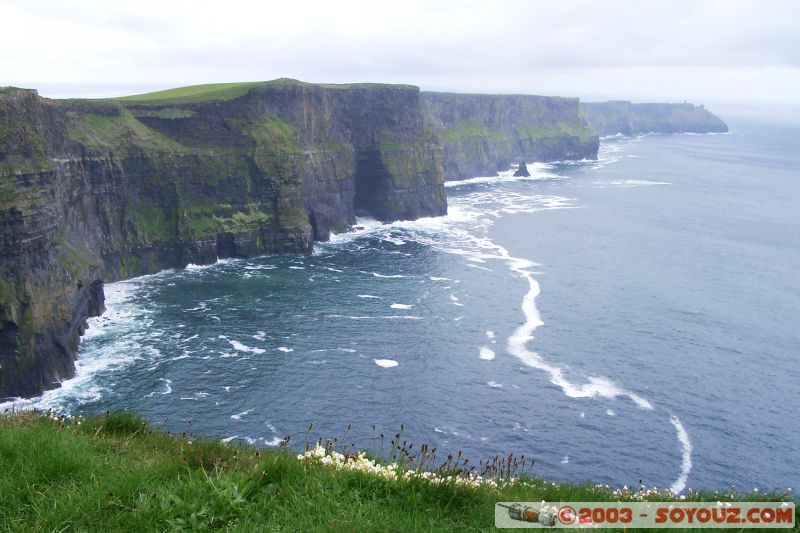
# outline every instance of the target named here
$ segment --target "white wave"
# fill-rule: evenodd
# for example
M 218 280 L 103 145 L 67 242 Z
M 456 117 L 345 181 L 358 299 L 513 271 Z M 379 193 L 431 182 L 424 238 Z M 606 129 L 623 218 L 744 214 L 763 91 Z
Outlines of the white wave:
M 273 265 L 266 264 L 264 265 L 248 265 L 244 266 L 245 271 L 246 270 L 272 270 L 277 268 L 277 267 Z
M 615 411 L 611 409 L 607 409 L 606 412 L 607 415 L 610 416 L 614 416 L 616 415 Z
M 490 330 L 486 330 L 485 334 L 488 339 L 493 342 L 494 342 L 495 338 L 495 334 L 494 331 Z
M 242 419 L 242 417 L 247 415 L 248 414 L 253 411 L 253 409 L 249 409 L 239 413 L 230 416 L 231 419 L 236 420 L 238 421 Z
M 488 380 L 487 385 L 493 388 L 502 388 L 503 386 L 502 384 L 494 381 L 489 381 Z
M 196 393 L 192 396 L 186 397 L 180 397 L 180 400 L 190 400 L 197 401 L 209 396 L 211 394 L 204 392 L 201 391 Z
M 430 276 L 429 279 L 429 280 L 434 281 L 452 281 L 451 278 L 443 277 Z
M 334 314 L 332 314 L 327 317 L 334 318 L 346 318 L 354 320 L 358 320 L 391 319 L 420 320 L 423 318 L 419 316 L 409 315 L 401 315 L 367 316 L 353 316 Z
M 356 296 L 359 298 L 366 299 L 381 299 L 381 297 L 367 294 L 360 294 Z
M 688 479 L 689 474 L 692 468 L 692 455 L 693 447 L 687 431 L 685 429 L 679 418 L 673 415 L 669 418 L 676 431 L 677 437 L 682 447 L 682 457 L 681 472 L 677 480 L 672 484 L 671 489 L 677 495 L 685 489 Z
M 413 305 L 408 304 L 404 304 L 394 303 L 389 306 L 393 309 L 407 310 L 413 308 Z
M 619 188 L 632 187 L 652 186 L 661 185 L 673 185 L 669 182 L 665 182 L 645 180 L 635 179 L 626 179 L 624 180 L 619 180 L 597 181 L 593 182 L 594 185 L 600 188 L 607 187 L 621 187 Z
M 400 246 L 406 244 L 406 243 L 407 242 L 402 239 L 390 236 L 385 236 L 380 239 L 383 241 L 389 242 L 396 245 Z
M 75 365 L 75 376 L 58 383 L 59 387 L 45 392 L 39 397 L 26 399 L 16 398 L 0 404 L 0 412 L 30 409 L 46 410 L 50 409 L 68 414 L 73 406 L 99 401 L 108 387 L 105 380 L 96 380 L 97 375 L 118 371 L 139 359 L 157 360 L 161 354 L 159 350 L 146 344 L 150 339 L 149 332 L 153 322 L 146 309 L 133 301 L 142 289 L 142 283 L 139 279 L 109 284 L 104 287 L 106 311 L 102 316 L 88 318 L 88 328 L 82 339 L 82 343 Z
M 226 444 L 230 443 L 233 440 L 239 437 L 239 435 L 235 435 L 233 436 L 221 439 L 220 440 L 221 443 Z
M 266 338 L 266 332 L 264 331 L 259 330 L 255 335 L 252 335 L 252 339 L 253 338 L 260 341 L 264 341 Z
M 262 354 L 266 352 L 266 350 L 261 348 L 255 348 L 247 346 L 240 342 L 236 340 L 228 340 L 229 344 L 236 350 L 238 351 L 257 354 L 257 355 Z
M 482 176 L 460 180 L 455 180 L 447 181 L 443 184 L 447 188 L 478 184 L 493 184 L 506 182 L 527 181 L 537 181 L 557 179 L 564 179 L 567 177 L 560 174 L 550 172 L 554 167 L 553 163 L 531 162 L 533 163 L 526 163 L 530 176 L 526 177 L 514 176 L 514 172 L 519 166 L 514 164 L 511 169 L 499 172 L 492 176 Z
M 393 278 L 391 279 L 400 278 L 404 278 L 408 276 L 403 275 L 395 274 L 397 275 L 386 275 L 374 272 L 372 272 L 372 276 L 379 278 L 388 278 L 386 279 Z
M 171 380 L 163 378 L 159 378 L 159 381 L 164 381 L 165 385 L 164 389 L 160 393 L 161 395 L 167 395 L 172 393 Z M 157 394 L 159 394 L 159 391 L 154 391 L 144 396 L 144 398 L 148 398 L 152 397 Z
M 339 233 L 332 233 L 330 236 L 329 243 L 335 245 L 350 242 L 363 236 L 371 234 L 386 226 L 384 223 L 369 217 L 358 217 L 355 225 L 345 232 Z
M 286 353 L 292 352 L 295 351 L 291 348 L 285 347 L 286 346 L 283 346 L 276 348 L 280 351 Z
M 512 257 L 505 248 L 496 245 L 500 254 L 510 265 L 512 270 L 526 279 L 529 284 L 529 291 L 524 297 L 521 307 L 526 320 L 508 339 L 507 344 L 509 351 L 520 359 L 524 364 L 543 371 L 549 374 L 551 383 L 561 388 L 568 397 L 577 398 L 588 398 L 599 397 L 612 399 L 622 395 L 629 398 L 639 407 L 643 409 L 652 410 L 653 406 L 648 400 L 632 392 L 625 390 L 606 377 L 589 376 L 584 384 L 576 384 L 571 382 L 565 377 L 562 368 L 547 362 L 537 353 L 527 348 L 527 343 L 533 339 L 533 333 L 539 326 L 543 325 L 539 312 L 535 304 L 536 299 L 540 293 L 540 287 L 529 268 L 535 264 L 528 260 Z
M 569 455 L 565 455 L 563 459 L 561 460 L 561 464 L 568 464 L 570 459 Z
M 398 366 L 399 363 L 395 360 L 389 359 L 373 359 L 375 363 L 376 364 L 384 368 L 389 368 Z
M 485 360 L 491 360 L 495 359 L 495 352 L 489 348 L 485 346 L 481 346 L 479 350 L 480 356 L 479 354 L 480 359 Z

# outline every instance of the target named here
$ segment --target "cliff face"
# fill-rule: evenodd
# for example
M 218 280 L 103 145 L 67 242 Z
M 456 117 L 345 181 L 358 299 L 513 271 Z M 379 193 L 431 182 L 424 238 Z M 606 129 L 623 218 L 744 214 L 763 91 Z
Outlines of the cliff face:
M 629 135 L 644 133 L 699 133 L 728 132 L 728 127 L 722 120 L 702 107 L 687 103 L 679 104 L 668 104 L 650 103 L 636 104 L 626 101 L 610 101 L 598 103 L 580 103 L 589 123 L 600 135 L 614 135 L 618 133 Z
M 575 98 L 548 97 L 520 95 L 483 95 L 432 93 L 422 92 L 421 99 L 425 124 L 441 141 L 444 172 L 447 179 L 462 179 L 483 175 L 494 175 L 497 171 L 508 169 L 512 163 L 520 160 L 537 161 L 596 159 L 599 142 L 596 133 L 588 126 Z
M 102 283 L 174 267 L 215 262 L 216 258 L 310 252 L 314 239 L 326 240 L 331 230 L 342 230 L 355 221 L 356 210 L 386 221 L 447 213 L 439 148 L 423 130 L 418 88 L 402 86 L 319 86 L 290 82 L 260 84 L 236 97 L 203 100 L 57 101 L 42 99 L 32 90 L 3 89 L 0 95 L 0 397 L 36 395 L 74 374 L 74 357 L 88 317 L 103 312 Z
M 322 240 L 353 223 L 357 214 L 367 214 L 384 221 L 446 214 L 444 180 L 491 174 L 522 158 L 529 161 L 596 157 L 598 138 L 586 125 L 575 99 L 516 96 L 487 96 L 420 93 L 416 87 L 393 85 L 311 85 L 287 79 L 272 82 L 192 87 L 113 100 L 48 100 L 31 90 L 0 88 L 0 398 L 36 395 L 74 374 L 74 357 L 88 317 L 103 312 L 103 283 L 193 263 L 206 264 L 225 257 L 248 257 L 272 253 L 309 253 L 315 240 Z

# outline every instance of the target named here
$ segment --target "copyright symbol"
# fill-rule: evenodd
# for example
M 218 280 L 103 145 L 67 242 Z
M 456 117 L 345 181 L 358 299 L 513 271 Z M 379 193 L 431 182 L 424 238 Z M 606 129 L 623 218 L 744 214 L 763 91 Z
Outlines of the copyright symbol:
M 565 506 L 560 508 L 557 515 L 559 520 L 562 524 L 567 525 L 571 524 L 576 521 L 577 516 L 575 510 L 569 506 Z

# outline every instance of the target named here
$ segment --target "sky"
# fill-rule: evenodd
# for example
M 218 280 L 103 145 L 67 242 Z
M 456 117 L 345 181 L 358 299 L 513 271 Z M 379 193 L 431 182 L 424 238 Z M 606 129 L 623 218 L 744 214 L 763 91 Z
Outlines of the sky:
M 380 82 L 417 84 L 424 90 L 578 96 L 585 100 L 690 101 L 694 103 L 800 105 L 800 2 L 793 0 L 550 1 L 538 0 L 379 1 L 333 0 L 323 2 L 295 0 L 270 1 L 96 0 L 0 0 L 0 84 L 38 88 L 44 96 L 112 96 L 201 83 L 266 80 L 285 76 L 312 82 Z

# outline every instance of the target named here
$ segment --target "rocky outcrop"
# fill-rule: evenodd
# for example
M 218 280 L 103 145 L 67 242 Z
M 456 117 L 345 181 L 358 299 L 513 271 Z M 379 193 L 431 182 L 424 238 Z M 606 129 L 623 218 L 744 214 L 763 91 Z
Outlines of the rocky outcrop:
M 647 103 L 637 104 L 626 101 L 611 101 L 598 103 L 580 103 L 590 125 L 601 136 L 620 134 L 633 135 L 643 133 L 713 133 L 728 132 L 728 127 L 724 122 L 701 105 L 697 106 L 689 103 L 675 104 Z
M 530 173 L 529 172 L 526 164 L 524 161 L 520 161 L 519 165 L 514 173 L 514 177 L 530 177 Z
M 479 176 L 495 175 L 497 171 L 509 169 L 514 160 L 543 161 L 596 159 L 599 143 L 597 134 L 587 125 L 576 98 L 570 98 L 516 95 L 487 95 L 434 93 L 422 92 L 421 99 L 425 124 L 440 140 L 445 178 L 456 180 Z
M 362 213 L 386 221 L 446 214 L 444 178 L 457 179 L 508 169 L 513 161 L 595 158 L 598 138 L 585 124 L 575 99 L 516 96 L 490 96 L 420 93 L 417 87 L 396 85 L 313 85 L 287 79 L 272 82 L 193 87 L 114 100 L 51 100 L 39 97 L 34 90 L 0 88 L 0 398 L 36 395 L 74 374 L 74 359 L 87 317 L 103 312 L 103 283 L 189 264 L 208 264 L 225 257 L 246 257 L 274 253 L 309 253 L 315 240 L 327 240 L 331 232 L 345 230 Z

